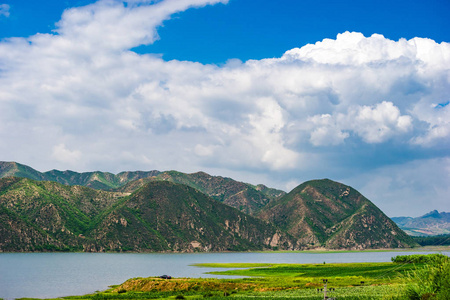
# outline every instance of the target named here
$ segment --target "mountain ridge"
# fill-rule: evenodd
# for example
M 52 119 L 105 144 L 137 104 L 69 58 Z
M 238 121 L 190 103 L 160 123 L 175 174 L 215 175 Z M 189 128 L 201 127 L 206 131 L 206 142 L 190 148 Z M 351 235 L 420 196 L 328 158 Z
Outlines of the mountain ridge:
M 39 181 L 25 178 L 5 177 L 0 179 L 0 251 L 14 250 L 14 241 L 21 243 L 20 251 L 37 251 L 44 249 L 55 249 L 73 251 L 225 251 L 274 249 L 294 250 L 324 248 L 329 249 L 368 249 L 413 247 L 418 245 L 368 199 L 349 186 L 327 179 L 307 181 L 287 193 L 260 185 L 256 186 L 219 176 L 212 176 L 203 172 L 188 174 L 175 171 L 121 172 L 122 177 L 105 172 L 78 173 L 70 171 L 52 171 L 41 173 L 29 167 L 15 163 L 0 163 L 0 176 L 15 174 L 37 177 Z M 55 181 L 80 182 L 94 187 L 61 184 Z M 16 234 L 25 233 L 23 238 L 18 240 L 4 228 Z M 204 227 L 221 234 L 204 233 Z M 54 181 L 42 180 L 46 176 Z M 208 226 L 199 226 L 202 222 Z
M 109 190 L 117 188 L 127 183 L 127 182 L 151 176 L 154 176 L 161 172 L 156 170 L 150 171 L 126 171 L 115 174 L 108 172 L 95 171 L 91 172 L 84 172 L 80 173 L 69 170 L 61 171 L 55 169 L 44 172 L 40 172 L 28 166 L 15 162 L 8 162 L 0 161 L 0 178 L 9 176 L 22 177 L 42 181 L 53 181 L 67 185 L 79 185 L 94 188 L 96 189 Z
M 106 172 L 97 171 L 80 173 L 68 170 L 65 171 L 53 170 L 42 173 L 28 166 L 13 162 L 0 162 L 0 178 L 8 176 L 14 176 L 43 181 L 53 181 L 67 185 L 79 185 L 102 190 L 132 192 L 150 181 L 169 181 L 188 185 L 199 190 L 215 199 L 228 205 L 236 208 L 245 213 L 253 215 L 269 202 L 285 194 L 283 191 L 267 187 L 261 184 L 255 185 L 234 180 L 230 178 L 218 176 L 213 176 L 201 171 L 189 174 L 176 171 L 124 171 L 117 174 Z
M 414 218 L 412 217 L 393 217 L 392 220 L 403 230 L 409 234 L 413 236 L 433 236 L 446 234 L 450 234 L 450 213 L 446 212 L 441 212 L 434 210 L 419 217 Z
M 26 178 L 8 177 L 0 179 L 0 251 L 76 251 L 99 252 L 111 251 L 158 252 L 231 251 L 266 250 L 277 248 L 288 250 L 294 249 L 294 242 L 292 238 L 272 225 L 241 212 L 236 209 L 221 203 L 194 189 L 185 185 L 161 181 L 150 182 L 131 194 L 98 190 L 77 186 L 66 186 L 55 182 L 30 180 Z

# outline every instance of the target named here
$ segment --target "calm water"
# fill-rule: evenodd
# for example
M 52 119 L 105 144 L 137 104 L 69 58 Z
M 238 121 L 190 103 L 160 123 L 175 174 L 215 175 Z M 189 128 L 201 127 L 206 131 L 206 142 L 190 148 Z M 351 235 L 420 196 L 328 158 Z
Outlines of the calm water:
M 0 298 L 11 299 L 22 297 L 28 297 L 45 298 L 72 295 L 81 295 L 107 289 L 109 285 L 119 284 L 130 278 L 139 277 L 157 276 L 167 274 L 176 277 L 220 277 L 203 273 L 214 270 L 209 268 L 200 268 L 189 265 L 197 263 L 225 263 L 229 262 L 268 263 L 311 263 L 362 262 L 389 262 L 392 257 L 397 255 L 427 253 L 432 252 L 355 252 L 351 253 L 212 253 L 190 254 L 116 254 L 94 253 L 0 253 Z M 442 253 L 450 256 L 450 252 L 442 252 Z

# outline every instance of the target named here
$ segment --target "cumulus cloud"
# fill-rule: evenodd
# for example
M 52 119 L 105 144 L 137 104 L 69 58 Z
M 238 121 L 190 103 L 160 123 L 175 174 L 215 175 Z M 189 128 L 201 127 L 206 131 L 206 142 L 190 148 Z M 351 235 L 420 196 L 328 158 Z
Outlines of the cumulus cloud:
M 392 146 L 409 149 L 412 157 L 422 155 L 422 149 L 438 146 L 448 149 L 450 105 L 436 105 L 449 101 L 450 81 L 450 44 L 422 38 L 394 41 L 377 34 L 367 37 L 355 32 L 345 32 L 332 39 L 328 39 L 288 51 L 280 58 L 247 61 L 231 60 L 222 66 L 183 61 L 165 61 L 153 54 L 137 54 L 129 49 L 140 45 L 153 43 L 158 37 L 157 28 L 173 14 L 189 8 L 228 2 L 224 0 L 201 0 L 129 1 L 101 0 L 90 5 L 66 10 L 53 34 L 37 34 L 28 38 L 11 38 L 0 42 L 0 148 L 6 159 L 29 163 L 37 167 L 53 166 L 54 159 L 59 159 L 61 168 L 78 160 L 79 168 L 106 169 L 110 171 L 121 171 L 125 169 L 177 169 L 182 171 L 213 170 L 266 174 L 269 181 L 275 171 L 280 177 L 277 181 L 296 182 L 295 176 L 303 178 L 315 170 L 314 164 L 321 161 L 329 162 L 328 168 L 338 168 L 334 163 L 342 158 L 337 153 L 350 153 L 345 149 L 356 149 L 374 145 Z M 39 154 L 13 150 L 21 147 L 24 140 L 33 142 Z M 334 148 L 339 149 L 331 160 L 329 153 Z M 30 163 L 37 156 L 41 157 L 37 163 Z M 359 167 L 355 165 L 346 165 L 350 169 Z
M 338 113 L 334 116 L 327 114 L 314 116 L 308 119 L 315 126 L 312 131 L 310 140 L 312 144 L 316 146 L 327 145 L 336 145 L 344 142 L 345 139 L 349 137 L 351 132 L 360 137 L 367 143 L 381 143 L 396 135 L 400 135 L 408 132 L 412 127 L 412 117 L 405 115 L 400 115 L 399 109 L 391 102 L 384 101 L 373 106 L 351 106 L 346 114 Z
M 337 123 L 338 120 L 329 114 L 323 114 L 321 115 L 316 115 L 308 119 L 313 126 L 314 127 L 311 132 L 310 142 L 315 146 L 330 145 L 335 145 L 342 144 L 345 139 L 349 137 L 349 132 L 343 132 L 339 125 Z M 336 118 L 340 119 L 344 115 L 340 115 Z
M 448 62 L 450 58 L 448 52 L 450 49 L 450 45 L 446 43 L 437 44 L 435 41 L 424 38 L 414 38 L 410 40 L 402 39 L 395 41 L 390 40 L 379 34 L 375 34 L 367 38 L 363 34 L 354 32 L 346 32 L 338 35 L 335 40 L 329 39 L 325 39 L 315 44 L 310 44 L 300 48 L 295 48 L 286 52 L 281 59 L 288 61 L 293 61 L 298 60 L 307 61 L 311 61 L 322 64 L 341 65 L 352 65 L 385 64 L 391 62 L 398 61 L 421 62 L 429 66 L 440 69 L 448 69 L 441 62 Z
M 10 11 L 9 13 L 10 7 L 8 4 L 0 4 L 0 17 L 9 17 L 10 15 Z

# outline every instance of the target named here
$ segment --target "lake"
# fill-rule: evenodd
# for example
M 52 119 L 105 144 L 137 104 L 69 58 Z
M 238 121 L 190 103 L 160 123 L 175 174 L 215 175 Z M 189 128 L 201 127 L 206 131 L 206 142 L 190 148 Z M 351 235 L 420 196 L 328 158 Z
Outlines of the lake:
M 365 252 L 327 253 L 208 253 L 184 254 L 131 254 L 99 253 L 0 253 L 0 298 L 9 299 L 24 297 L 47 298 L 86 294 L 107 289 L 109 285 L 120 284 L 130 278 L 156 276 L 166 274 L 176 277 L 221 277 L 204 273 L 217 269 L 195 267 L 190 265 L 198 263 L 301 263 L 378 262 L 390 262 L 392 257 L 397 255 L 437 253 L 433 252 L 402 251 L 398 252 Z M 440 253 L 450 256 L 450 252 L 444 251 Z

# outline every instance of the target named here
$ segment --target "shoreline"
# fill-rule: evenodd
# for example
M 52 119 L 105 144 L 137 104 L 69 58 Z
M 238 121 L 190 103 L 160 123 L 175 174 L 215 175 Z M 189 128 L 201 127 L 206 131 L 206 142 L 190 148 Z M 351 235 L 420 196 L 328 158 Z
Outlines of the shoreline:
M 228 253 L 310 253 L 314 254 L 315 253 L 319 254 L 324 253 L 343 253 L 366 252 L 407 252 L 450 251 L 450 245 L 446 246 L 428 246 L 409 248 L 391 248 L 369 249 L 328 249 L 322 248 L 303 250 L 267 250 L 245 251 L 203 251 L 189 252 L 175 251 L 153 252 L 146 252 L 126 251 L 118 252 L 114 251 L 96 252 L 88 251 L 90 252 L 78 251 L 20 251 L 14 252 L 4 251 L 0 251 L 0 254 L 7 253 L 77 253 L 89 253 L 120 254 L 183 254 Z

